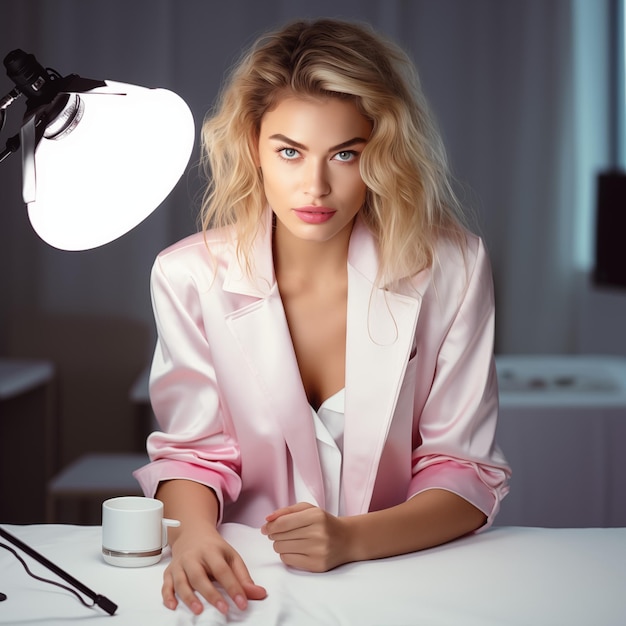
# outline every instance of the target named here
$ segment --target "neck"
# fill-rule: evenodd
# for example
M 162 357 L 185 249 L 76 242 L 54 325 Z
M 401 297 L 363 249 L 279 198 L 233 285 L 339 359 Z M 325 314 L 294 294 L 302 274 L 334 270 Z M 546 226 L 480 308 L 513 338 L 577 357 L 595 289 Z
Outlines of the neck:
M 331 278 L 340 275 L 346 271 L 349 241 L 352 230 L 351 226 L 334 236 L 331 240 L 323 242 L 307 241 L 295 237 L 279 223 L 277 222 L 273 237 L 273 247 L 274 265 L 277 278 L 289 276 L 307 281 L 324 282 Z

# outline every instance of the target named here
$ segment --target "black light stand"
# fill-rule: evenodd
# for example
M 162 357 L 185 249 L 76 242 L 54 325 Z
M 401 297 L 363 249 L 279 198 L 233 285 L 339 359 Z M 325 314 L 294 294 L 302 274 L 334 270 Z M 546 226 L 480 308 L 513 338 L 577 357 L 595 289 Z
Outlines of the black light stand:
M 18 49 L 10 53 L 4 60 L 8 75 L 17 87 L 0 100 L 0 131 L 4 125 L 6 108 L 23 93 L 27 99 L 27 115 L 35 116 L 36 143 L 41 139 L 48 123 L 63 113 L 69 98 L 64 92 L 72 89 L 84 91 L 105 84 L 101 81 L 95 81 L 72 75 L 62 78 L 55 72 L 45 69 L 38 63 L 33 55 L 29 55 Z M 0 536 L 14 545 L 92 600 L 94 604 L 112 616 L 116 610 L 117 605 L 102 595 L 97 594 L 26 544 L 0 527 Z M 6 149 L 0 153 L 0 162 L 20 148 L 20 139 L 17 135 L 8 140 Z M 73 119 L 68 119 L 66 123 L 71 124 Z
M 92 600 L 95 606 L 99 607 L 110 615 L 113 615 L 117 609 L 117 605 L 103 595 L 97 594 L 86 586 L 19 539 L 0 527 L 0 536 L 7 540 L 35 560 Z

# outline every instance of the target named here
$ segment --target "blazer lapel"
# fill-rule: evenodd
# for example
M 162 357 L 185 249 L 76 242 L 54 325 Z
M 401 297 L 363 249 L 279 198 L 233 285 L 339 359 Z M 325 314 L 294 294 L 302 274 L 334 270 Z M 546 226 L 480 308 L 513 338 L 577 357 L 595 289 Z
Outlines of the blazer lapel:
M 224 282 L 224 290 L 252 297 L 245 299 L 245 305 L 229 315 L 227 323 L 267 400 L 267 419 L 275 419 L 280 427 L 294 463 L 311 494 L 321 506 L 324 502 L 323 482 L 310 406 L 302 382 L 283 306 L 274 274 L 271 248 L 271 211 L 267 211 L 268 217 L 254 244 L 253 257 L 255 264 L 255 278 L 251 279 L 234 257 Z
M 344 446 L 342 471 L 346 514 L 353 515 L 368 511 L 378 467 L 411 350 L 421 301 L 419 291 L 406 295 L 375 287 L 378 262 L 374 239 L 366 225 L 357 217 L 350 243 L 348 270 L 348 308 L 346 348 L 346 388 Z M 268 402 L 269 419 L 277 419 L 294 462 L 309 491 L 320 505 L 324 505 L 323 481 L 311 411 L 302 382 L 274 272 L 271 250 L 271 210 L 254 244 L 255 279 L 249 278 L 234 256 L 225 279 L 224 289 L 245 296 L 243 306 L 229 315 L 228 324 Z M 424 279 L 428 280 L 430 272 L 424 272 Z
M 420 293 L 405 295 L 375 287 L 375 282 L 378 265 L 374 239 L 365 225 L 358 219 L 351 238 L 348 272 L 348 314 L 346 356 L 346 387 L 343 478 L 346 515 L 365 513 L 369 508 L 379 463 L 412 347 L 421 300 Z

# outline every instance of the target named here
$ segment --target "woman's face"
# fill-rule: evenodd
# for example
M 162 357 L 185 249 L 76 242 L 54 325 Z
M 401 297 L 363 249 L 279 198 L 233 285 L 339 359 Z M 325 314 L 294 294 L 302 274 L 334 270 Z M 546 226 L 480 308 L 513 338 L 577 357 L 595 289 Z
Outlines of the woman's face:
M 266 197 L 277 219 L 277 228 L 283 228 L 296 238 L 309 241 L 324 242 L 331 240 L 339 233 L 349 233 L 356 215 L 365 202 L 366 186 L 359 171 L 359 158 L 372 130 L 371 124 L 359 111 L 352 101 L 335 98 L 305 99 L 290 95 L 262 117 L 258 142 L 258 164 L 261 170 Z

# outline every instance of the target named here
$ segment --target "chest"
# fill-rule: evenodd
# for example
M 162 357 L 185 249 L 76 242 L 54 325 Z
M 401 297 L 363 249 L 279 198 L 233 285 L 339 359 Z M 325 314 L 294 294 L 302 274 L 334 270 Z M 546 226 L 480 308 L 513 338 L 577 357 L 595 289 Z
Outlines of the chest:
M 310 404 L 316 411 L 324 400 L 341 390 L 345 385 L 346 340 L 347 310 L 347 285 L 330 285 L 325 290 L 302 290 L 298 292 L 280 292 L 298 365 L 303 384 Z

